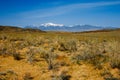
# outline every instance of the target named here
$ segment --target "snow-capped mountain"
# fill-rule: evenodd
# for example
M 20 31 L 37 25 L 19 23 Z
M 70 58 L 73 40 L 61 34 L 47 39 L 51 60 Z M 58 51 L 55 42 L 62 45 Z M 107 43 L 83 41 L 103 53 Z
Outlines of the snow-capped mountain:
M 59 24 L 49 23 L 44 23 L 46 24 L 41 24 L 41 26 L 50 27 L 48 26 L 58 27 L 56 26 L 60 27 L 63 27 L 64 25 L 63 24 Z
M 26 28 L 39 29 L 45 31 L 62 31 L 75 32 L 85 31 L 98 30 L 107 29 L 111 29 L 114 27 L 105 27 L 99 26 L 85 25 L 76 25 L 70 26 L 66 26 L 62 24 L 46 23 L 45 24 L 41 24 L 40 26 L 31 25 L 24 27 Z

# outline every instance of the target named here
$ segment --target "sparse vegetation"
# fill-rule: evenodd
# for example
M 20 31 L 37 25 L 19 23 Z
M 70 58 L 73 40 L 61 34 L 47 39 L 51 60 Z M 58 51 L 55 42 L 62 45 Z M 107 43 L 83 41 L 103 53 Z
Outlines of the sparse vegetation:
M 20 60 L 21 58 L 20 54 L 18 53 L 14 53 L 13 56 L 15 60 Z
M 18 75 L 12 70 L 6 70 L 8 71 L 0 72 L 0 80 L 18 80 L 17 76 L 18 78 Z
M 23 76 L 23 80 L 33 80 L 34 79 L 31 75 L 30 73 L 25 73 L 24 78 Z
M 74 40 L 68 40 L 66 41 L 60 41 L 59 44 L 59 48 L 57 48 L 61 51 L 66 51 L 73 52 L 77 51 L 76 41 Z
M 119 76 L 120 72 L 120 42 L 120 34 L 119 36 L 120 29 L 116 30 L 104 32 L 100 31 L 101 32 L 91 32 L 79 33 L 59 32 L 47 32 L 32 30 L 25 30 L 17 28 L 6 28 L 0 30 L 0 80 L 52 80 L 103 80 L 119 80 L 120 78 Z

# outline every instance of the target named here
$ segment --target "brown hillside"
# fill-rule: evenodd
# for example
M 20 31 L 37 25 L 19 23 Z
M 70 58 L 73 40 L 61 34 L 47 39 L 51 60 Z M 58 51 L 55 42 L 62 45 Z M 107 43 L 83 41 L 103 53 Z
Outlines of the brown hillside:
M 0 31 L 5 31 L 12 32 L 10 31 L 17 32 L 23 32 L 27 31 L 32 32 L 44 32 L 44 31 L 36 29 L 26 29 L 18 27 L 12 26 L 0 26 Z

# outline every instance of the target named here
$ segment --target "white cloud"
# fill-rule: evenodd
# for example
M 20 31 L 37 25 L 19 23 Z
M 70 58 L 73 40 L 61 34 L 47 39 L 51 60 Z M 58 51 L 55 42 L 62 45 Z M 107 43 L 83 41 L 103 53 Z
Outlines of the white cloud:
M 68 12 L 74 11 L 75 10 L 88 9 L 92 8 L 105 6 L 116 5 L 120 4 L 120 1 L 115 1 L 117 2 L 102 2 L 88 3 L 78 3 L 72 4 L 61 6 L 56 7 L 52 8 L 43 9 L 32 11 L 24 12 L 19 14 L 19 16 L 29 19 L 40 18 L 42 18 L 54 16 L 64 14 Z

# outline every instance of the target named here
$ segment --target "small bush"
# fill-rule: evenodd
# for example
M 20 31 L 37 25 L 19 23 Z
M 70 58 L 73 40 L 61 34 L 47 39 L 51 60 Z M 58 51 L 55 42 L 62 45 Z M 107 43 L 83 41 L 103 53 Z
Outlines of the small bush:
M 6 54 L 7 48 L 0 48 L 0 55 L 5 55 Z
M 10 44 L 6 42 L 7 43 L 0 43 L 0 55 L 4 56 L 11 55 L 8 53 L 12 53 L 10 51 Z
M 115 77 L 111 74 L 109 70 L 105 69 L 104 69 L 101 74 L 101 75 L 104 79 L 105 80 L 119 80 L 119 79 Z
M 83 54 L 78 54 L 72 57 L 72 59 L 75 63 L 80 64 L 81 61 L 84 61 L 94 65 L 95 67 L 100 69 L 102 67 L 101 64 L 103 62 L 104 58 L 104 56 L 100 54 L 95 54 L 89 53 L 85 53 Z
M 58 50 L 62 51 L 66 51 L 73 52 L 77 51 L 77 47 L 76 42 L 75 40 L 69 40 L 67 41 L 59 42 L 59 46 Z
M 71 76 L 67 74 L 67 72 L 66 71 L 62 71 L 59 75 L 55 75 L 51 76 L 52 78 L 52 80 L 70 80 Z
M 13 56 L 15 60 L 21 60 L 22 59 L 20 54 L 18 53 L 13 53 Z
M 43 49 L 41 49 L 40 56 L 42 58 L 44 58 L 48 65 L 48 70 L 52 70 L 54 67 L 54 63 L 53 63 L 55 56 L 53 52 L 54 52 L 54 48 L 49 49 L 51 50 L 46 51 Z
M 120 80 L 120 79 L 112 77 L 108 77 L 103 79 L 107 80 Z
M 30 73 L 25 73 L 24 77 L 22 78 L 25 80 L 33 80 L 33 78 Z
M 34 61 L 36 50 L 34 47 L 30 47 L 27 49 L 29 49 L 27 53 L 26 54 L 27 60 L 31 65 Z
M 70 80 L 71 76 L 67 74 L 68 73 L 64 71 L 58 76 L 60 80 Z
M 7 36 L 3 34 L 4 35 L 0 36 L 0 40 L 6 40 L 7 38 Z
M 12 70 L 6 70 L 8 71 L 0 72 L 0 80 L 18 80 L 18 75 Z
M 120 54 L 114 53 L 112 55 L 111 53 L 110 60 L 110 64 L 112 68 L 116 68 L 120 69 Z

